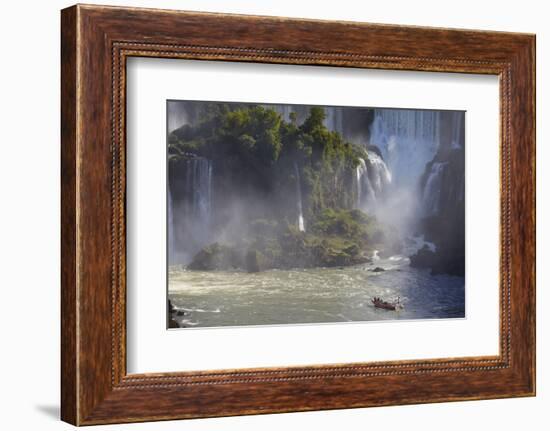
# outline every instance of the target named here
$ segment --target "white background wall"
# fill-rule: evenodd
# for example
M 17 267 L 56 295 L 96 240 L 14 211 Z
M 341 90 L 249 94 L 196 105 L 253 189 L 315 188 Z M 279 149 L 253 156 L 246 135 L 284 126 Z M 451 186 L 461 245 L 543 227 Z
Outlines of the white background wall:
M 0 395 L 0 427 L 7 430 L 30 429 L 50 430 L 71 428 L 57 420 L 59 407 L 59 211 L 59 10 L 71 4 L 65 0 L 4 2 L 0 16 L 2 55 L 0 70 L 0 194 L 2 205 L 0 209 L 0 313 L 2 341 Z M 100 427 L 95 429 L 192 430 L 364 429 L 451 430 L 486 428 L 502 430 L 547 429 L 550 422 L 549 317 L 544 312 L 550 305 L 550 298 L 544 287 L 549 283 L 550 271 L 543 266 L 550 258 L 550 231 L 544 221 L 550 217 L 550 169 L 543 169 L 550 164 L 550 151 L 546 145 L 550 131 L 547 120 L 550 115 L 549 85 L 550 17 L 543 1 L 495 1 L 463 0 L 459 2 L 391 0 L 376 2 L 341 0 L 331 2 L 287 0 L 192 0 L 170 1 L 121 0 L 100 2 L 107 4 L 359 21 L 527 32 L 537 33 L 538 240 L 538 397 L 516 399 L 259 416 Z

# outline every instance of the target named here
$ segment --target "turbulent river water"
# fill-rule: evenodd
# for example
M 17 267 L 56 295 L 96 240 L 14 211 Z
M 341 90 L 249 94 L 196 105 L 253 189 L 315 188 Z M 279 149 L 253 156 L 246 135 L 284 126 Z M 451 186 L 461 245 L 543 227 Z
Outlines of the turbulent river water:
M 316 268 L 285 270 L 272 270 L 249 274 L 244 272 L 187 271 L 177 267 L 169 267 L 169 296 L 175 308 L 184 312 L 175 318 L 182 327 L 208 327 L 258 325 L 269 325 L 410 319 L 453 318 L 465 317 L 464 278 L 446 275 L 431 275 L 429 271 L 410 267 L 408 258 L 401 256 L 393 256 L 388 259 L 380 259 L 368 264 L 336 268 Z M 398 311 L 390 311 L 373 307 L 370 298 L 379 297 L 393 302 L 399 296 L 404 307 Z M 374 272 L 377 267 L 385 271 Z

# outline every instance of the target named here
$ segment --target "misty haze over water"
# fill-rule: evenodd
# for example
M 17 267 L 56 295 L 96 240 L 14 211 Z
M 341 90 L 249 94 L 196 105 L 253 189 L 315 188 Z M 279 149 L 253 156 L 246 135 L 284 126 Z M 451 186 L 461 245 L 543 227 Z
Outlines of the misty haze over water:
M 169 297 L 174 308 L 173 319 L 181 327 L 302 323 L 427 318 L 464 317 L 464 112 L 376 108 L 314 107 L 299 105 L 265 105 L 206 102 L 168 101 L 168 197 Z M 398 298 L 403 308 L 398 311 L 379 310 L 370 301 L 377 296 L 393 304 Z

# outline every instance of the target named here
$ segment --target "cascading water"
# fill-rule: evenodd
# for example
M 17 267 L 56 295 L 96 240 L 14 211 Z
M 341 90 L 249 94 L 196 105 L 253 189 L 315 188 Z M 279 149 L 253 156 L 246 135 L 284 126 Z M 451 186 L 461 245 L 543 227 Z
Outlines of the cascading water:
M 195 159 L 194 166 L 194 179 L 197 183 L 195 190 L 195 209 L 199 218 L 204 221 L 204 226 L 207 228 L 210 221 L 210 213 L 212 202 L 212 161 L 205 159 Z
M 383 197 L 392 181 L 391 173 L 385 163 L 380 156 L 373 151 L 368 151 L 368 156 L 366 161 L 360 157 L 359 164 L 356 169 L 357 209 L 367 209 L 372 210 L 376 208 L 377 202 Z
M 195 158 L 187 160 L 187 173 L 192 176 L 187 184 L 188 188 L 187 191 L 188 195 L 192 196 L 191 213 L 196 219 L 202 222 L 203 227 L 207 229 L 210 221 L 211 199 L 212 167 L 212 162 L 204 158 Z
M 290 121 L 290 114 L 294 112 L 293 106 L 291 105 L 283 105 L 282 108 L 282 116 L 285 121 Z
M 436 216 L 445 211 L 450 205 L 454 206 L 464 201 L 465 181 L 463 170 L 464 163 L 465 117 L 464 113 L 459 111 L 441 111 L 440 116 L 441 128 L 438 152 L 433 161 L 427 164 L 423 182 L 422 197 L 423 216 L 427 217 Z M 457 166 L 463 167 L 457 171 Z
M 423 211 L 424 216 L 433 216 L 439 213 L 442 188 L 442 181 L 445 170 L 449 162 L 436 162 L 432 164 L 422 195 Z
M 389 109 L 375 109 L 374 120 L 370 128 L 370 144 L 379 148 L 385 162 L 393 174 L 394 186 L 416 184 L 424 170 L 427 162 L 431 160 L 437 151 L 439 143 L 440 124 L 438 111 L 405 110 Z
M 281 157 L 256 164 L 255 156 L 265 154 L 260 144 L 248 150 L 224 138 L 225 130 L 203 130 L 201 102 L 185 102 L 185 111 L 173 110 L 174 121 L 168 121 L 169 130 L 186 122 L 190 125 L 170 135 L 168 151 L 169 189 L 167 199 L 168 247 L 171 267 L 168 277 L 168 292 L 172 305 L 182 311 L 169 316 L 183 327 L 214 327 L 242 325 L 293 324 L 390 319 L 464 318 L 464 278 L 459 276 L 464 264 L 464 113 L 361 108 L 324 107 L 326 128 L 341 135 L 341 140 L 333 133 L 328 140 L 326 131 L 300 128 L 311 111 L 311 106 L 265 105 L 281 115 L 268 114 L 275 126 L 283 119 L 280 130 Z M 398 313 L 375 308 L 370 302 L 374 296 L 391 302 L 400 297 L 406 307 Z M 235 128 L 234 137 L 255 135 L 257 128 L 254 120 L 249 127 Z M 222 112 L 246 108 L 245 104 L 228 104 L 219 114 L 222 121 Z M 293 226 L 294 235 L 284 229 L 289 221 Z M 293 247 L 294 239 L 303 241 L 303 247 Z
M 459 111 L 455 111 L 453 112 L 447 112 L 443 115 L 445 115 L 448 122 L 450 130 L 450 148 L 453 150 L 458 150 L 464 147 L 465 137 L 465 116 L 463 112 Z
M 363 195 L 363 177 L 366 173 L 367 167 L 366 169 L 366 164 L 363 158 L 359 158 L 359 164 L 356 168 L 356 187 L 357 195 L 356 208 L 360 209 L 364 200 Z
M 261 105 L 266 109 L 271 109 L 275 111 L 279 114 L 280 114 L 284 121 L 290 121 L 290 114 L 295 112 L 294 105 L 290 105 L 286 104 L 284 105 Z
M 169 191 L 169 225 L 172 229 L 173 234 L 170 239 L 169 246 L 174 242 L 170 261 L 174 263 L 186 263 L 196 252 L 209 243 L 210 239 L 210 225 L 212 201 L 212 183 L 213 165 L 212 161 L 201 157 L 194 157 L 183 161 L 182 169 L 185 180 L 183 186 Z
M 342 135 L 344 134 L 343 125 L 344 121 L 344 117 L 342 108 L 336 107 L 331 107 L 329 108 L 325 108 L 325 113 L 326 117 L 324 122 L 326 127 L 330 130 L 337 132 Z
M 382 158 L 377 154 L 373 151 L 368 151 L 368 163 L 369 165 L 367 170 L 370 175 L 369 176 L 373 188 L 376 194 L 380 194 L 384 192 L 385 188 L 391 184 L 392 180 L 392 176 L 386 164 Z
M 346 181 L 353 181 L 348 185 L 356 190 L 355 207 L 378 217 L 383 223 L 397 227 L 401 234 L 408 235 L 417 231 L 417 226 L 422 217 L 434 215 L 450 205 L 443 198 L 464 201 L 464 178 L 453 181 L 458 169 L 452 164 L 451 168 L 446 169 L 447 153 L 464 149 L 464 125 L 465 117 L 464 112 L 403 109 L 373 108 L 364 108 L 369 114 L 348 108 L 336 107 L 324 107 L 325 117 L 324 124 L 330 130 L 339 133 L 346 140 L 365 148 L 366 153 Z M 174 179 L 175 186 L 168 197 L 168 227 L 176 234 L 168 240 L 170 255 L 185 255 L 185 261 L 214 238 L 210 235 L 212 196 L 212 161 L 194 156 L 181 161 L 179 179 Z M 291 105 L 261 105 L 279 113 L 285 122 L 294 121 L 299 126 L 309 114 L 311 106 Z M 301 231 L 305 230 L 300 173 L 299 167 L 295 163 L 297 228 Z M 170 110 L 178 125 L 193 117 L 195 108 L 181 111 Z M 450 184 L 442 184 L 443 178 L 451 178 Z
M 175 101 L 168 101 L 167 106 L 167 128 L 169 133 L 184 125 L 188 123 L 188 117 L 187 108 L 185 104 L 179 103 Z
M 305 230 L 302 201 L 301 185 L 299 169 L 297 164 L 295 161 L 294 166 L 296 181 L 296 187 L 297 205 L 298 217 L 297 222 L 299 231 L 304 232 Z

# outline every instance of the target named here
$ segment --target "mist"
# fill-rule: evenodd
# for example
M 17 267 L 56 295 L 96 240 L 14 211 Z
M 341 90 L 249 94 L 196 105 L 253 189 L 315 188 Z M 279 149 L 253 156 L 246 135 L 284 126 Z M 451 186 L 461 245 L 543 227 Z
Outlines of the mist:
M 464 173 L 451 168 L 456 165 L 455 158 L 464 165 L 464 112 L 453 111 L 336 107 L 323 107 L 325 128 L 353 146 L 355 167 L 347 159 L 341 162 L 342 167 L 327 169 L 333 178 L 317 178 L 319 162 L 306 162 L 303 148 L 282 150 L 276 161 L 265 162 L 241 150 L 228 150 L 230 144 L 254 147 L 262 137 L 234 136 L 235 131 L 225 131 L 229 138 L 218 138 L 217 147 L 212 147 L 208 137 L 198 136 L 194 129 L 201 121 L 201 113 L 217 110 L 228 112 L 260 106 L 266 111 L 275 111 L 283 124 L 292 124 L 299 129 L 308 118 L 312 107 L 304 105 L 260 105 L 186 101 L 170 101 L 167 108 L 169 141 L 185 142 L 176 149 L 169 149 L 169 156 L 178 160 L 169 165 L 169 264 L 188 264 L 203 248 L 212 244 L 243 244 L 260 226 L 265 229 L 284 223 L 305 234 L 317 219 L 319 207 L 356 210 L 375 217 L 386 233 L 380 248 L 391 254 L 413 253 L 428 240 L 431 251 L 444 242 L 436 230 L 426 228 L 427 219 L 431 222 L 450 212 L 449 207 L 464 201 Z M 419 247 L 411 251 L 410 246 L 412 238 Z M 322 185 L 324 195 L 316 190 Z M 453 197 L 446 194 L 452 188 Z M 309 145 L 316 151 L 314 142 Z

